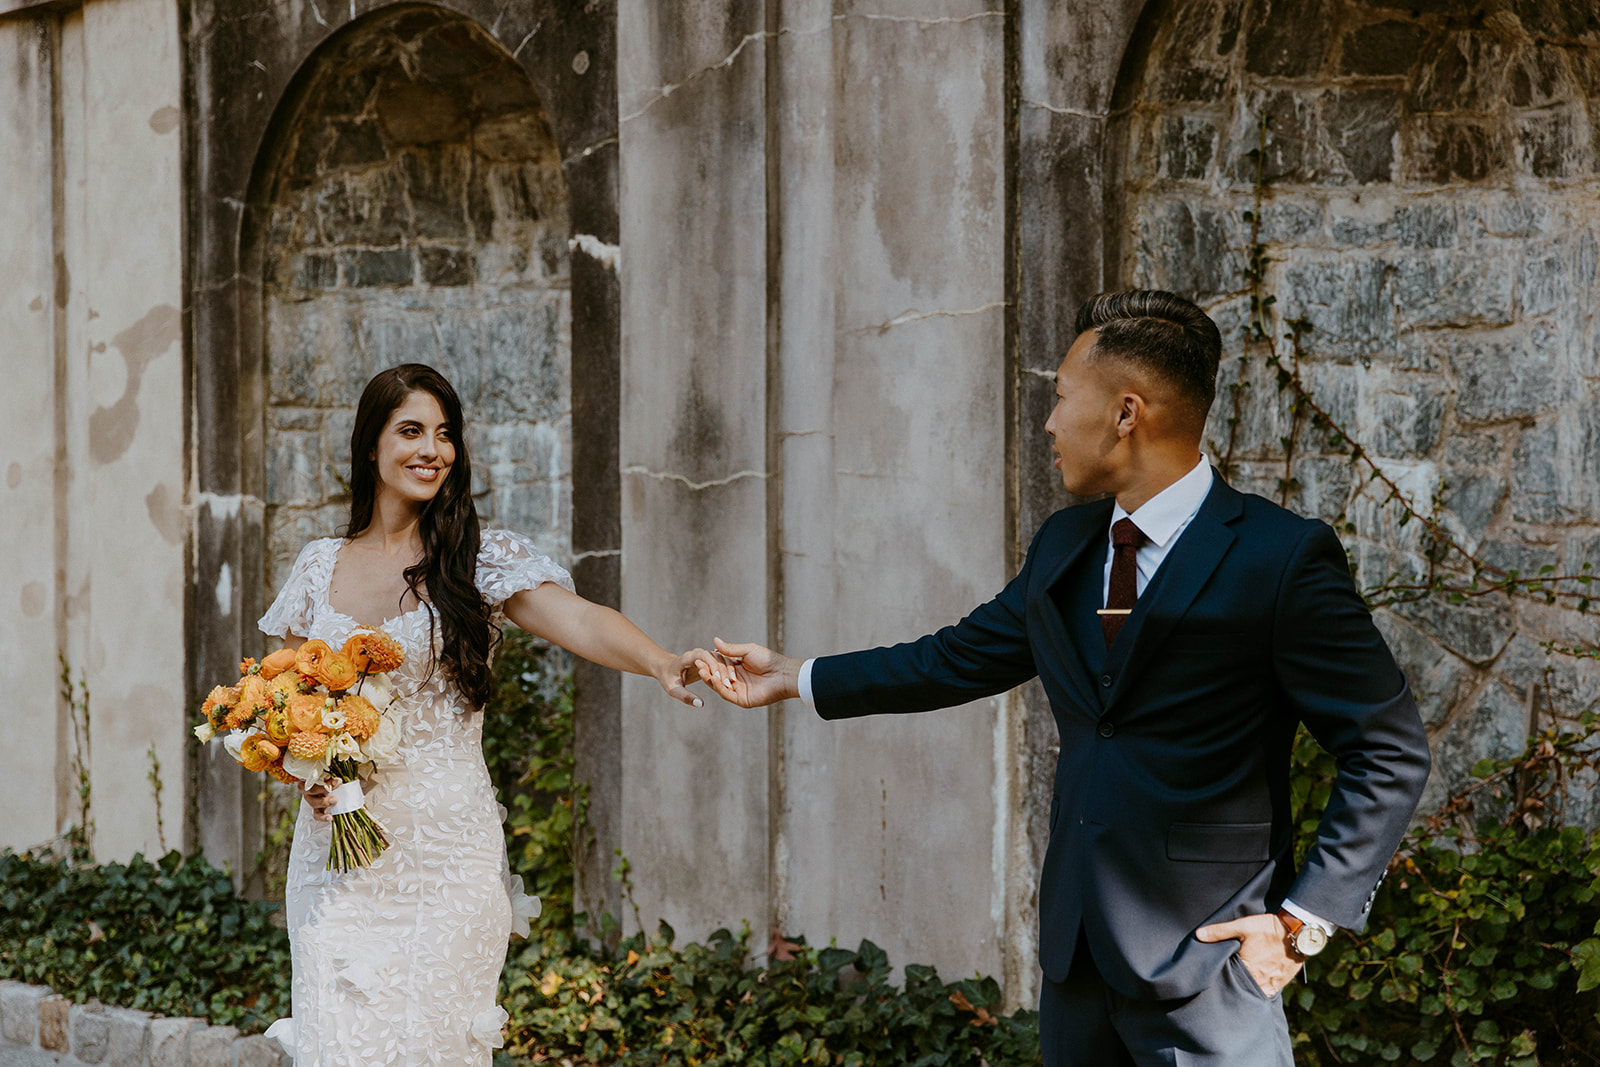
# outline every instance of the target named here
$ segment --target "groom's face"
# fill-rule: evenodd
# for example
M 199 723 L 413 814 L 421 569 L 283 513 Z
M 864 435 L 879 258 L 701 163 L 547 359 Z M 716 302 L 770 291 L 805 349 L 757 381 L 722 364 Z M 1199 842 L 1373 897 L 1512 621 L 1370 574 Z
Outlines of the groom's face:
M 1098 336 L 1092 329 L 1078 336 L 1056 373 L 1056 404 L 1045 425 L 1064 488 L 1077 495 L 1094 495 L 1116 491 L 1120 437 L 1117 428 L 1123 394 L 1115 373 L 1116 361 L 1089 362 L 1088 357 Z

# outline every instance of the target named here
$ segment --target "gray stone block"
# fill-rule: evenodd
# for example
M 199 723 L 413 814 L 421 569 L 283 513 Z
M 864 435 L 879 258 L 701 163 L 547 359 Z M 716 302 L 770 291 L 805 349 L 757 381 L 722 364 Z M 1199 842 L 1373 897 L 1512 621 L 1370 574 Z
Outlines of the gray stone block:
M 1461 340 L 1452 359 L 1457 385 L 1456 414 L 1466 424 L 1493 422 L 1536 416 L 1562 400 L 1566 392 L 1553 336 L 1541 329 L 1524 334 L 1520 331 L 1486 336 L 1480 340 Z
M 275 1039 L 271 1039 L 258 1035 L 240 1038 L 236 1043 L 237 1067 L 288 1067 L 293 1061 Z
M 359 250 L 342 255 L 341 260 L 345 281 L 348 286 L 358 288 L 385 286 L 408 286 L 414 281 L 414 259 L 410 249 L 390 249 L 386 250 Z
M 110 1019 L 104 1006 L 97 1001 L 72 1007 L 70 1021 L 70 1043 L 74 1056 L 85 1063 L 98 1064 L 105 1060 L 110 1047 Z
M 61 1062 L 55 1054 L 40 1049 L 12 1046 L 10 1047 L 0 1047 L 0 1067 L 56 1067 Z
M 1395 606 L 1393 611 L 1417 625 L 1443 646 L 1471 664 L 1483 666 L 1493 661 L 1511 638 L 1515 623 L 1510 603 L 1504 595 L 1491 595 L 1452 605 L 1434 597 Z
M 12 981 L 2 981 L 0 985 L 0 1036 L 14 1043 L 31 1046 L 37 1042 L 39 1018 L 38 1003 L 52 992 L 48 987 L 30 985 Z
M 1427 36 L 1427 31 L 1416 23 L 1391 19 L 1360 27 L 1344 36 L 1341 46 L 1340 70 L 1347 75 L 1390 76 L 1406 74 L 1414 67 L 1421 54 L 1421 47 Z
M 188 1033 L 188 1067 L 233 1067 L 233 1049 L 239 1034 L 238 1029 L 228 1026 L 198 1026 Z
M 42 1048 L 63 1053 L 70 1051 L 69 1024 L 72 1002 L 56 993 L 40 999 L 38 1006 L 39 1022 L 38 1043 Z
M 191 1030 L 204 1025 L 203 1020 L 187 1017 L 163 1018 L 157 1017 L 149 1022 L 149 1067 L 188 1067 L 188 1041 Z
M 1394 176 L 1396 143 L 1401 104 L 1399 93 L 1391 90 L 1337 91 L 1328 95 L 1322 105 L 1322 130 L 1349 180 L 1359 184 L 1391 181 Z
M 1393 264 L 1393 299 L 1403 327 L 1423 327 L 1509 324 L 1513 318 L 1514 266 L 1501 257 L 1480 255 L 1456 255 L 1444 250 L 1407 255 Z M 1365 307 L 1382 306 L 1368 303 Z
M 1203 119 L 1184 116 L 1163 116 L 1157 136 L 1161 176 L 1176 180 L 1204 179 L 1215 155 L 1218 136 L 1215 126 Z

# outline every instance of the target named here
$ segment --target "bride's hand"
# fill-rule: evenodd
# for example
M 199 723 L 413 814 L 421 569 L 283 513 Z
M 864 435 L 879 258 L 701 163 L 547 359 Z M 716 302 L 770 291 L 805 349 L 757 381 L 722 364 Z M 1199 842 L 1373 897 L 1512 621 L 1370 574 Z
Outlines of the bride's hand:
M 332 814 L 327 810 L 334 805 L 334 798 L 324 783 L 320 781 L 312 785 L 301 783 L 299 788 L 304 801 L 313 808 L 313 818 L 319 821 L 331 822 L 333 818 Z
M 703 707 L 703 701 L 686 688 L 700 679 L 701 675 L 698 664 L 710 659 L 712 654 L 703 649 L 692 649 L 674 657 L 668 656 L 655 671 L 654 676 L 665 692 L 676 700 L 693 707 Z

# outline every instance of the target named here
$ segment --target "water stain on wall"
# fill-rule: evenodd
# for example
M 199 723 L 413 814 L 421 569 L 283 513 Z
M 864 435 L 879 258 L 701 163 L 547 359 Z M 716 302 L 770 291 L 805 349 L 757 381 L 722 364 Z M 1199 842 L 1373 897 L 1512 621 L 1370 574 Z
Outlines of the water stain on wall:
M 126 384 L 123 396 L 111 406 L 98 408 L 90 415 L 90 455 L 97 466 L 112 462 L 124 455 L 132 441 L 139 421 L 138 396 L 144 371 L 151 362 L 171 349 L 180 337 L 181 314 L 176 307 L 164 304 L 156 307 L 127 329 L 114 336 L 111 343 L 120 353 L 126 365 Z
M 43 612 L 47 598 L 45 586 L 42 582 L 35 581 L 27 584 L 21 589 L 20 604 L 23 614 L 29 618 L 38 618 Z
M 175 545 L 182 542 L 184 525 L 179 494 L 167 483 L 161 483 L 145 497 L 145 501 L 151 522 L 164 541 Z
M 154 111 L 148 121 L 150 128 L 159 135 L 164 135 L 170 133 L 177 128 L 180 118 L 180 111 L 175 107 L 167 106 Z

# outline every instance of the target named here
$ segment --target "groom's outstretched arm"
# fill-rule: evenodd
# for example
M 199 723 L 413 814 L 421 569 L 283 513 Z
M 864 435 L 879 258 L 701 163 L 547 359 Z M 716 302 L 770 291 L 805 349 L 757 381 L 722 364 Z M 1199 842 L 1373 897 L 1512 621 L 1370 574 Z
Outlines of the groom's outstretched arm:
M 996 598 L 980 606 L 959 622 L 910 643 L 818 659 L 813 665 L 811 684 L 816 709 L 823 718 L 834 719 L 871 714 L 921 711 L 960 704 L 1008 690 L 1036 675 L 1026 627 L 1026 594 L 1033 552 L 1021 571 Z M 757 644 L 732 644 L 716 639 L 717 661 L 699 664 L 702 679 L 723 698 L 744 707 L 754 707 L 800 696 L 799 678 L 803 660 L 785 656 Z

